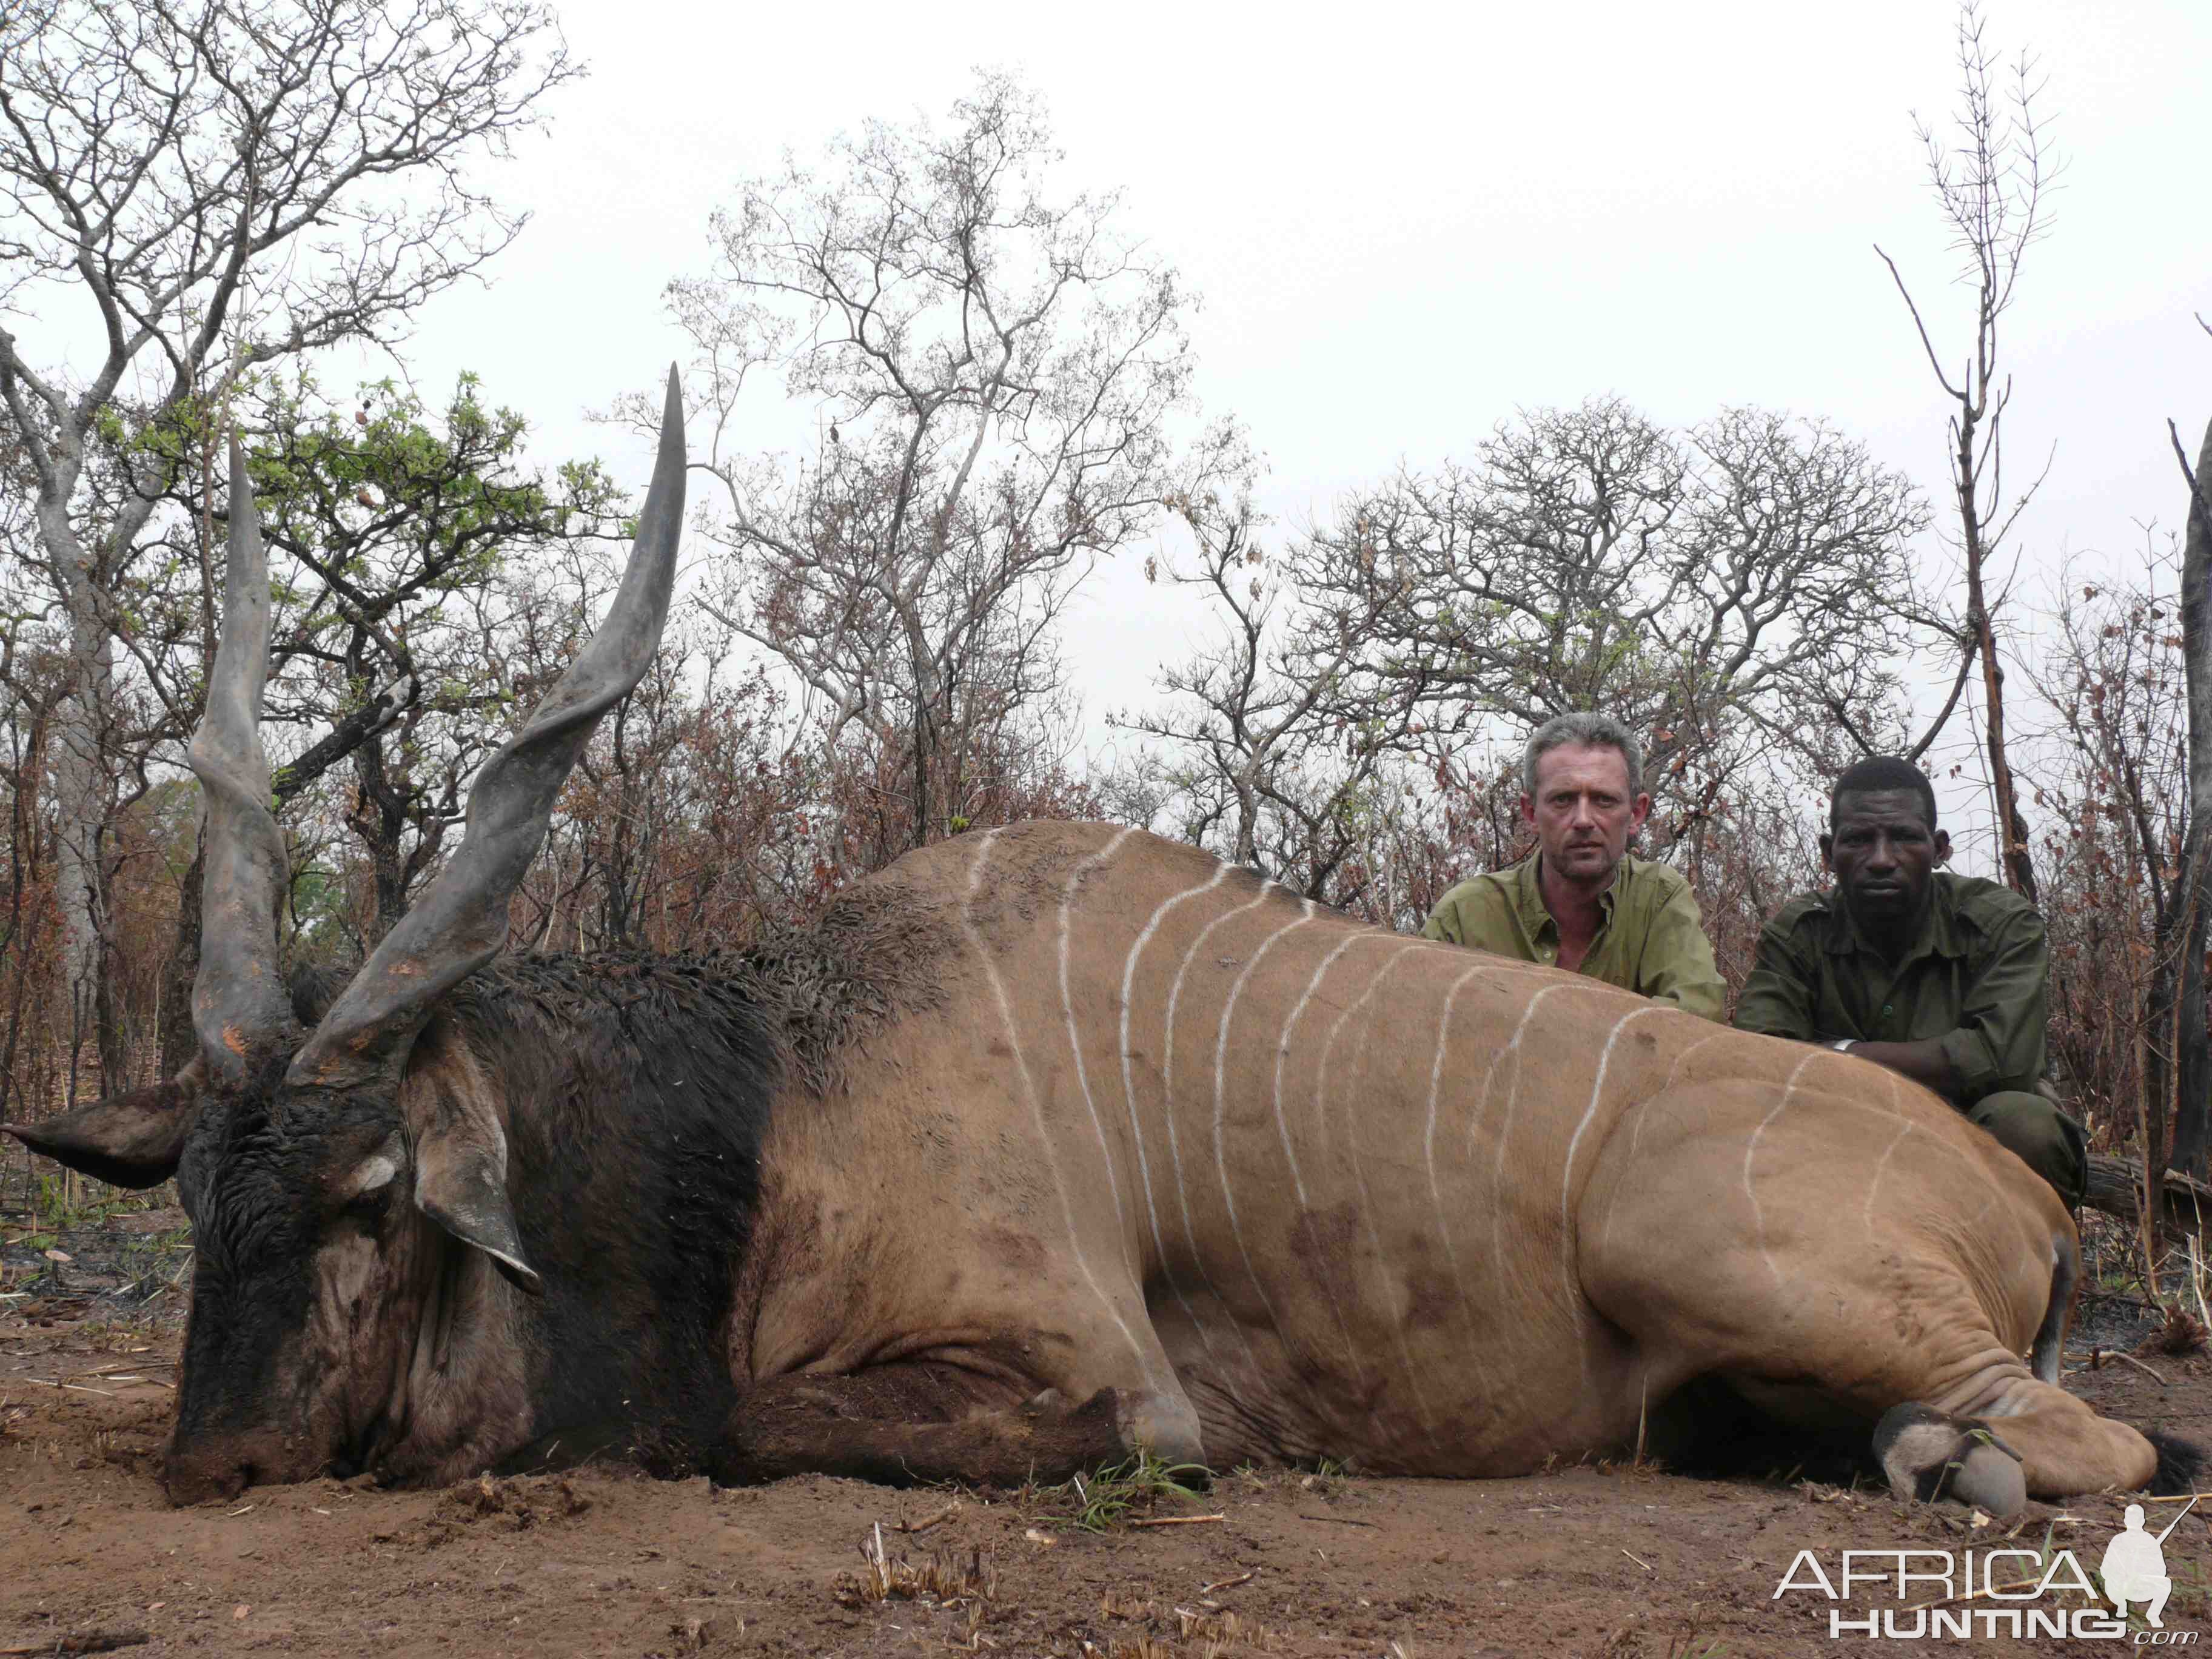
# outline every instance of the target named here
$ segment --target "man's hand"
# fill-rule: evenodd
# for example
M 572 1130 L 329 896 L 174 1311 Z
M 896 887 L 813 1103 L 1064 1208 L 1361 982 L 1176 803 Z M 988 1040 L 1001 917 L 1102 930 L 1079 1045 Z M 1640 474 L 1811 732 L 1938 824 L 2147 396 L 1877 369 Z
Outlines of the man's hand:
M 1952 1059 L 1942 1047 L 1941 1037 L 1905 1042 L 1851 1041 L 1848 1054 L 1865 1059 L 1918 1083 L 1955 1103 L 1961 1083 Z M 1821 1039 L 1832 1046 L 1834 1039 Z

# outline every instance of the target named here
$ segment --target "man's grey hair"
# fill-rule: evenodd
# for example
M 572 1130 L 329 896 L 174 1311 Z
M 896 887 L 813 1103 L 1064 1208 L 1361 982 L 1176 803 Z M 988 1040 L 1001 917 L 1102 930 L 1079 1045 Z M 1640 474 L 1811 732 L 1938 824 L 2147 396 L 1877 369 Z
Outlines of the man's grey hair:
M 1609 716 L 1589 711 L 1559 714 L 1541 724 L 1529 737 L 1525 749 L 1522 773 L 1524 792 L 1533 799 L 1536 793 L 1539 760 L 1553 749 L 1568 745 L 1609 747 L 1619 750 L 1626 763 L 1630 796 L 1644 793 L 1643 755 L 1638 740 L 1623 724 Z

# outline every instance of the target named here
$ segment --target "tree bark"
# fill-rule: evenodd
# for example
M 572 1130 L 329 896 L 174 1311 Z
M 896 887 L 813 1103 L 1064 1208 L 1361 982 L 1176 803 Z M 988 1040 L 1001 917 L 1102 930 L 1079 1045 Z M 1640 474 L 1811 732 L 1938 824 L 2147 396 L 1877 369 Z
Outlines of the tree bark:
M 2181 605 L 2188 720 L 2190 805 L 2179 908 L 2183 919 L 2174 948 L 2181 972 L 2174 1024 L 2173 1165 L 2202 1176 L 2207 1161 L 2207 1090 L 2212 1090 L 2212 1044 L 2206 1030 L 2203 966 L 2209 921 L 2212 921 L 2212 422 L 2209 422 L 2193 478 L 2187 477 L 2186 457 L 2181 457 L 2190 489 L 2181 586 Z
M 56 711 L 52 755 L 58 822 L 57 898 L 60 911 L 63 978 L 70 1011 L 69 1104 L 76 1101 L 76 1060 L 88 1041 L 100 1060 L 103 1089 L 120 1089 L 125 1084 L 120 1033 L 113 1029 L 105 988 L 110 939 L 103 844 L 109 824 L 112 799 L 101 744 L 112 662 L 95 622 L 72 615 L 71 690 Z
M 2018 808 L 2015 784 L 2008 758 L 2004 718 L 2003 672 L 1985 596 L 1986 550 L 1978 490 L 1975 446 L 1979 411 L 1964 398 L 1956 427 L 1955 481 L 1965 550 L 1968 623 L 1977 643 L 1984 685 L 1985 713 L 1985 744 L 2003 875 L 2008 885 L 2033 904 L 2039 899 L 2027 824 Z
M 158 1036 L 160 1078 L 174 1078 L 196 1055 L 198 1041 L 191 1018 L 191 990 L 198 970 L 203 883 L 204 873 L 204 823 L 196 832 L 195 854 L 185 874 L 179 898 L 176 935 L 162 968 Z
M 2139 1221 L 2142 1203 L 2142 1174 L 2127 1159 L 2093 1155 L 2088 1160 L 2088 1175 L 2083 1206 L 2133 1226 Z M 2162 1182 L 2160 1211 L 2163 1226 L 2201 1234 L 2203 1222 L 2212 1218 L 2212 1187 L 2176 1171 L 2167 1171 Z

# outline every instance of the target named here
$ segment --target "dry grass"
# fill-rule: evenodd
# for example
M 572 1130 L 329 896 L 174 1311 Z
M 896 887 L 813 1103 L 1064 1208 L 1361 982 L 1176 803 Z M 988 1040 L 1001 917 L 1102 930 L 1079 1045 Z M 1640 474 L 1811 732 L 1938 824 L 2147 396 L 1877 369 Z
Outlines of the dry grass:
M 1173 1610 L 1178 1625 L 1177 1636 L 1183 1643 L 1200 1642 L 1206 1651 L 1219 1653 L 1231 1650 L 1267 1651 L 1277 1646 L 1277 1635 L 1267 1626 L 1247 1620 L 1233 1611 L 1197 1611 L 1178 1607 Z
M 2166 1307 L 2162 1325 L 2146 1336 L 2137 1347 L 2138 1352 L 2183 1357 L 2203 1352 L 2207 1346 L 2207 1332 L 2203 1320 L 2178 1301 Z
M 1279 1646 L 1279 1632 L 1235 1613 L 1207 1604 L 1198 1608 L 1174 1606 L 1164 1609 L 1153 1601 L 1127 1599 L 1109 1589 L 1100 1595 L 1099 1610 L 1107 1620 L 1146 1623 L 1152 1627 L 1145 1633 L 1115 1639 L 1103 1650 L 1087 1644 L 1087 1651 L 1111 1659 L 1223 1659 L 1224 1655 L 1273 1652 Z
M 971 1547 L 963 1556 L 958 1550 L 937 1551 L 919 1565 L 903 1554 L 895 1561 L 887 1557 L 880 1522 L 859 1546 L 865 1566 L 860 1574 L 840 1575 L 832 1592 L 842 1604 L 856 1607 L 892 1600 L 910 1600 L 948 1607 L 967 1605 L 972 1609 L 971 1626 L 980 1626 L 981 1607 L 996 1600 L 997 1581 L 994 1555 L 980 1546 Z

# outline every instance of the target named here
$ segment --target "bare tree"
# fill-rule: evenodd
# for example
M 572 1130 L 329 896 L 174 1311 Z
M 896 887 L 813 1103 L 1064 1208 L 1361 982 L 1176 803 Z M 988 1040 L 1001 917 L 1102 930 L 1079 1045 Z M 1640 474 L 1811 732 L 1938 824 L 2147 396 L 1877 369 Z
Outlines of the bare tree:
M 576 74 L 544 7 L 523 0 L 26 0 L 0 18 L 0 404 L 35 474 L 39 543 L 67 617 L 71 670 L 53 744 L 69 981 L 79 1031 L 95 1019 L 106 925 L 99 846 L 111 805 L 101 744 L 132 623 L 111 591 L 178 465 L 175 447 L 139 441 L 222 394 L 244 368 L 347 338 L 390 339 L 423 300 L 476 270 L 511 238 L 520 221 L 463 183 L 463 164 L 537 123 L 541 94 Z M 104 502 L 94 499 L 87 469 L 99 449 L 110 456 L 118 483 Z M 75 303 L 88 328 L 59 320 Z
M 948 830 L 968 732 L 988 732 L 1059 683 L 1052 625 L 1083 576 L 1148 523 L 1169 483 L 1168 416 L 1186 399 L 1189 368 L 1179 321 L 1187 301 L 1174 274 L 1119 229 L 1116 196 L 1054 195 L 1048 175 L 1057 156 L 1039 100 L 1006 77 L 986 76 L 954 108 L 951 131 L 873 124 L 834 143 L 820 173 L 792 162 L 780 177 L 750 185 L 713 223 L 720 255 L 713 274 L 671 284 L 671 305 L 697 349 L 689 384 L 711 407 L 711 466 L 724 492 L 702 523 L 732 555 L 708 599 L 715 614 L 789 664 L 833 732 L 856 725 L 908 751 L 911 845 Z M 733 453 L 728 430 L 748 374 L 764 365 L 781 371 L 787 395 L 817 411 L 819 441 L 797 463 Z
M 1964 265 L 1960 280 L 1975 295 L 1971 344 L 1957 368 L 1947 365 L 1895 262 L 1876 246 L 1909 310 L 1938 385 L 1950 401 L 1948 470 L 1965 591 L 1964 613 L 1954 626 L 1961 653 L 1958 684 L 1918 750 L 1923 750 L 1948 714 L 1972 665 L 1979 663 L 1984 704 L 1984 745 L 2005 879 L 2030 900 L 2037 896 L 2033 860 L 2008 747 L 2000 641 L 1995 617 L 2002 597 L 1991 592 L 1996 562 L 2041 477 L 2008 500 L 2003 477 L 2002 420 L 2012 398 L 2011 379 L 2000 360 L 2000 325 L 2014 301 L 2027 251 L 2049 233 L 2048 196 L 2059 168 L 2038 118 L 2037 102 L 2044 89 L 2034 60 L 2024 52 L 2004 70 L 1987 45 L 1978 0 L 1965 0 L 1955 27 L 1961 101 L 1948 130 L 1917 122 L 1929 184 Z
M 1310 602 L 1297 635 L 1316 647 L 1364 635 L 1366 647 L 1337 679 L 1337 708 L 1353 719 L 1404 706 L 1404 730 L 1436 757 L 1575 708 L 1605 708 L 1645 732 L 1662 841 L 1690 834 L 1760 775 L 1817 776 L 1896 727 L 1901 706 L 1893 664 L 1911 635 L 1899 601 L 1913 588 L 1905 550 L 1925 515 L 1908 483 L 1826 425 L 1754 410 L 1729 410 L 1682 434 L 1668 432 L 1614 398 L 1568 410 L 1537 410 L 1499 428 L 1471 462 L 1401 475 L 1346 501 L 1331 522 L 1293 546 L 1289 574 Z
M 2169 420 L 2169 435 L 2187 489 L 2180 603 L 2186 703 L 2189 825 L 2180 862 L 2182 894 L 2172 924 L 2163 980 L 2172 1004 L 2174 1070 L 2172 1165 L 2200 1176 L 2204 1173 L 2208 1146 L 2207 1097 L 2212 1091 L 2212 1043 L 2208 1042 L 2204 959 L 2209 923 L 2212 923 L 2212 422 L 2209 424 L 2193 470 L 2175 424 Z M 2147 1206 L 2154 1214 L 2159 1210 L 2158 1170 L 2153 1170 Z
M 1159 708 L 1115 720 L 1121 728 L 1170 744 L 1164 771 L 1180 834 L 1238 863 L 1258 868 L 1318 901 L 1352 902 L 1338 883 L 1347 861 L 1369 839 L 1368 810 L 1402 722 L 1402 697 L 1352 720 L 1342 708 L 1341 684 L 1372 645 L 1376 607 L 1358 614 L 1335 610 L 1285 638 L 1300 596 L 1268 562 L 1249 491 L 1259 467 L 1240 429 L 1225 422 L 1209 433 L 1167 506 L 1194 540 L 1193 557 L 1148 560 L 1147 576 L 1201 588 L 1221 626 L 1218 640 L 1190 661 L 1165 668 L 1158 683 L 1170 700 Z

